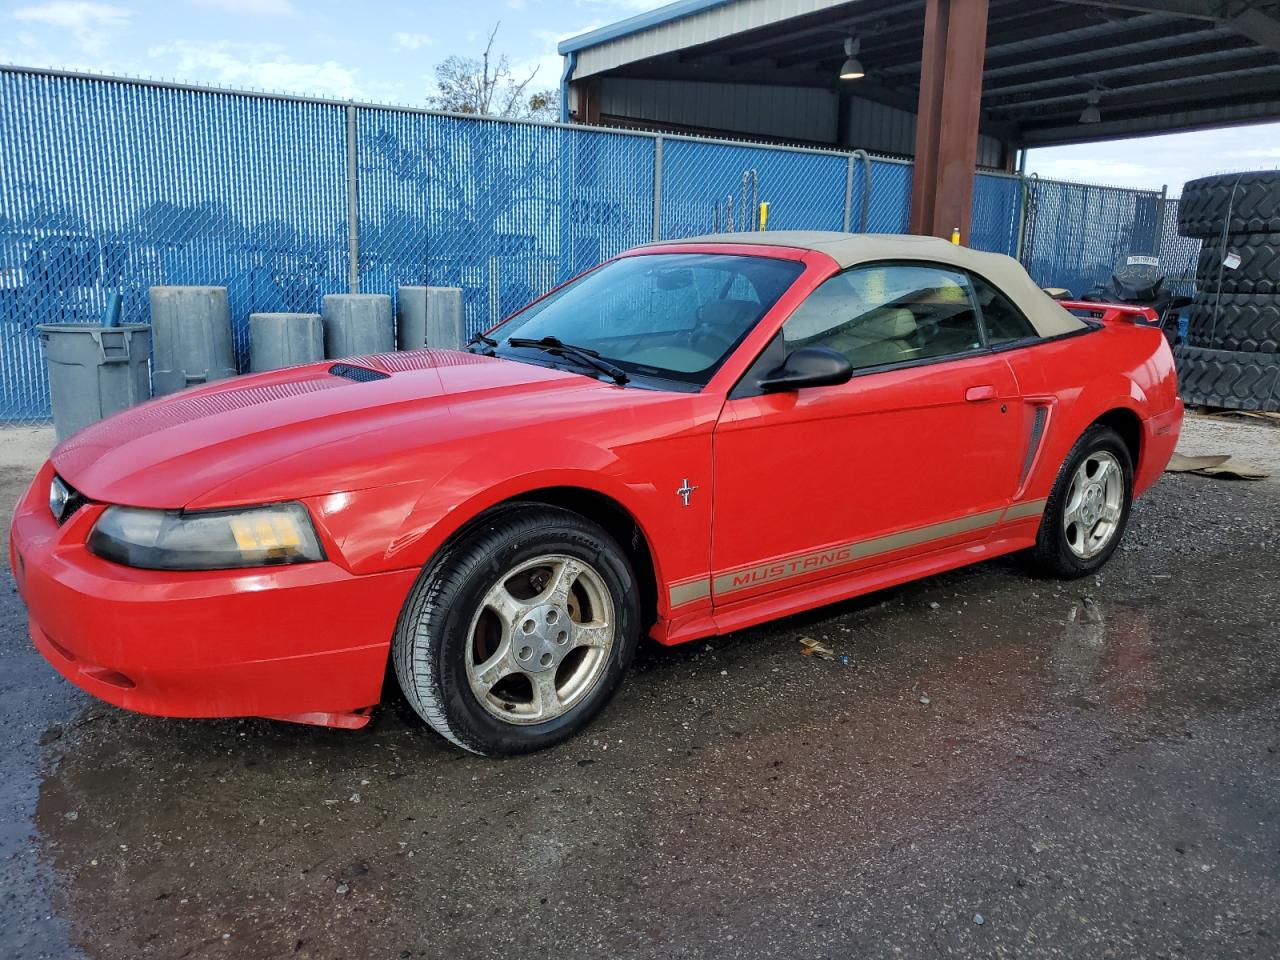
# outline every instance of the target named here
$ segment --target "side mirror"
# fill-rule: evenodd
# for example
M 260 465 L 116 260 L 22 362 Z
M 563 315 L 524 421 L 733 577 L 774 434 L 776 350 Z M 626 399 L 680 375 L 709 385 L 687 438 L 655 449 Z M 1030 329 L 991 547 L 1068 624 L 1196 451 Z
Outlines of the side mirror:
M 839 385 L 849 381 L 853 373 L 852 365 L 846 356 L 834 350 L 823 347 L 801 347 L 789 354 L 781 365 L 772 370 L 759 381 L 759 388 L 766 392 L 775 392 L 797 390 L 804 387 Z

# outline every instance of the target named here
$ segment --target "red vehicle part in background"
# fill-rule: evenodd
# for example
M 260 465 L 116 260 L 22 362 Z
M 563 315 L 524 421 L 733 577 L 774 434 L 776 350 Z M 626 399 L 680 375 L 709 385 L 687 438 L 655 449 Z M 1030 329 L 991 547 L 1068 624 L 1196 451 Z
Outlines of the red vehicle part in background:
M 1154 326 L 1160 326 L 1160 315 L 1154 307 L 1111 303 L 1101 303 L 1088 301 L 1062 300 L 1059 305 L 1073 313 L 1099 320 L 1107 324 L 1122 320 Z

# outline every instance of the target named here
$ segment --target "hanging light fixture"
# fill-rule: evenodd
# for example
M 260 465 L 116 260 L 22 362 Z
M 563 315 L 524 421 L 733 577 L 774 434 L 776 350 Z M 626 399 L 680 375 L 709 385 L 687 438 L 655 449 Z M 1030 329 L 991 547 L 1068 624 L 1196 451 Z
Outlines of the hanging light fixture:
M 1083 124 L 1093 124 L 1101 122 L 1101 116 L 1099 108 L 1099 104 L 1101 95 L 1101 90 L 1096 87 L 1090 90 L 1087 96 L 1087 104 L 1079 118 L 1079 122 Z
M 843 80 L 859 79 L 865 77 L 865 69 L 858 56 L 860 49 L 860 38 L 851 35 L 844 40 L 844 50 L 846 58 L 840 70 L 839 77 Z

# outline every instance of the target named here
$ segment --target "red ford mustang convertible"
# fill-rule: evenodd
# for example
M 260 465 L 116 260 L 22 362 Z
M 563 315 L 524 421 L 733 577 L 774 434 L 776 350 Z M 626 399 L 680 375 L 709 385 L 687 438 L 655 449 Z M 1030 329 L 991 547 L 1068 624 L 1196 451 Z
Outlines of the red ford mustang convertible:
M 457 351 L 423 350 L 311 364 L 204 386 L 148 403 L 92 426 L 58 446 L 17 507 L 10 556 L 37 648 L 70 681 L 112 704 L 152 714 L 194 717 L 262 716 L 353 728 L 366 722 L 391 666 L 412 708 L 452 742 L 485 755 L 525 752 L 559 742 L 587 724 L 617 689 L 642 633 L 668 645 L 722 633 L 1017 550 L 1046 574 L 1072 578 L 1098 570 L 1120 543 L 1133 497 L 1154 484 L 1174 449 L 1182 419 L 1170 349 L 1158 329 L 1077 319 L 1039 290 L 1016 261 L 927 238 L 779 232 L 726 235 L 640 247 L 566 283 Z

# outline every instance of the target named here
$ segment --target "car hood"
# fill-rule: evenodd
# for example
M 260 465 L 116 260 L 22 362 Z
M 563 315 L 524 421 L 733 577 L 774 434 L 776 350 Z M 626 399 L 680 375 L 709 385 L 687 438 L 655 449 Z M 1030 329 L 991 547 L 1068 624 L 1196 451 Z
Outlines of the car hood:
M 512 419 L 555 416 L 557 409 L 637 393 L 570 372 L 456 351 L 427 349 L 324 362 L 218 382 L 151 401 L 96 423 L 58 445 L 50 458 L 60 476 L 91 500 L 155 508 L 225 505 L 326 494 L 412 479 L 395 474 L 404 454 L 500 423 L 509 427 Z

